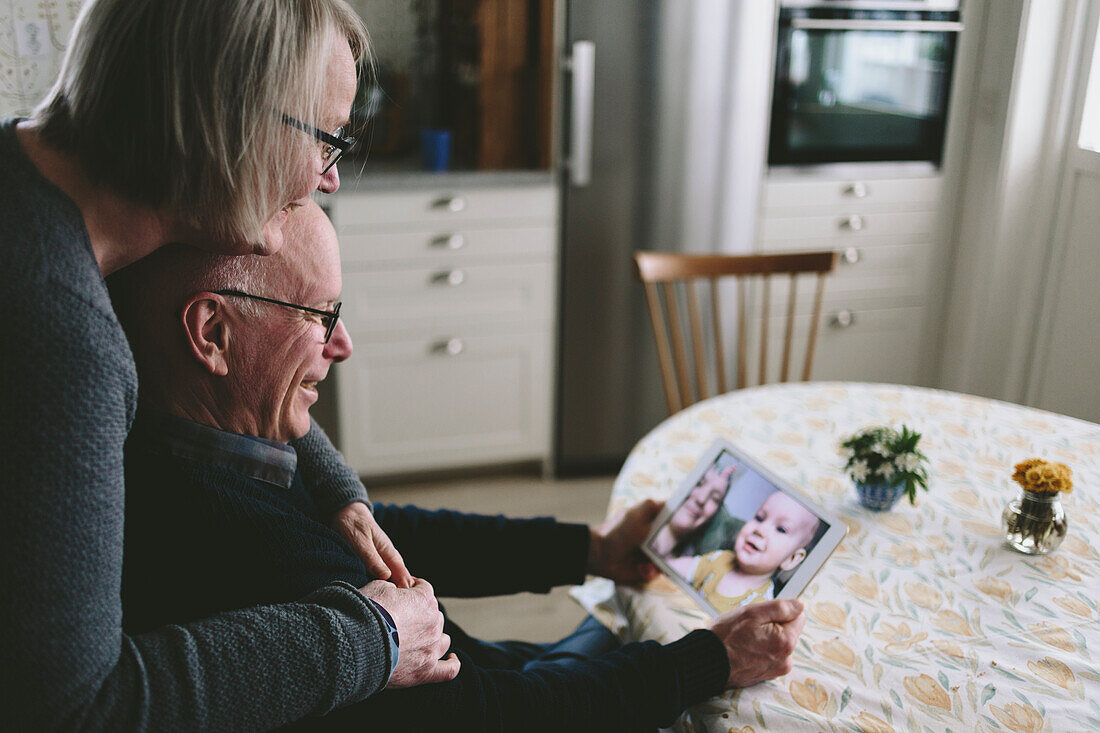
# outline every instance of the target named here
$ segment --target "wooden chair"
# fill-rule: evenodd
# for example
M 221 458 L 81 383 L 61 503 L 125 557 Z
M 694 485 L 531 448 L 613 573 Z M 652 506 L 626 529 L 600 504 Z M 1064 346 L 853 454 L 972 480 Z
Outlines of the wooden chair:
M 703 326 L 695 285 L 696 280 L 709 280 L 714 362 L 718 395 L 727 391 L 725 356 L 718 283 L 721 278 L 734 277 L 737 283 L 738 307 L 737 389 L 746 387 L 748 350 L 747 293 L 751 277 L 762 280 L 762 306 L 760 312 L 759 384 L 767 382 L 768 334 L 772 275 L 789 275 L 789 285 L 785 331 L 779 381 L 788 381 L 795 318 L 796 278 L 802 274 L 816 274 L 816 287 L 801 380 L 810 379 L 822 309 L 825 279 L 837 266 L 839 253 L 829 251 L 789 254 L 765 254 L 738 256 L 716 255 L 691 255 L 639 251 L 634 254 L 636 276 L 645 286 L 645 293 L 654 332 L 665 394 L 670 414 L 709 396 Z M 696 389 L 691 384 L 689 362 L 675 283 L 682 283 L 686 301 Z M 667 322 L 661 304 L 658 283 L 662 285 Z

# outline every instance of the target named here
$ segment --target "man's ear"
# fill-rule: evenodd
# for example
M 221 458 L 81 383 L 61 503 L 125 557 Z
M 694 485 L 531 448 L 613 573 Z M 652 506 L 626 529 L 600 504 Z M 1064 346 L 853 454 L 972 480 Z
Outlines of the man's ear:
M 225 301 L 221 296 L 210 293 L 200 293 L 193 295 L 184 305 L 180 316 L 191 354 L 211 373 L 220 377 L 228 374 L 227 350 L 230 338 L 230 325 L 228 321 Z
M 800 548 L 779 564 L 780 569 L 784 571 L 790 570 L 798 566 L 803 561 L 807 554 L 805 548 Z

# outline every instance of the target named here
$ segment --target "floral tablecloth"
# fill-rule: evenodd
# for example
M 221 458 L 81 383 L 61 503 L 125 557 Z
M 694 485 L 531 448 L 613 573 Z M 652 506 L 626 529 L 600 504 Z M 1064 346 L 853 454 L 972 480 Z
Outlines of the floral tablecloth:
M 708 701 L 684 714 L 676 729 L 690 731 L 832 730 L 873 732 L 919 730 L 1100 731 L 1100 425 L 1006 403 L 935 390 L 874 384 L 811 383 L 768 386 L 735 392 L 697 404 L 665 421 L 635 447 L 616 480 L 611 512 L 648 497 L 667 498 L 714 439 L 721 437 L 737 444 L 846 523 L 850 533 L 803 594 L 808 616 L 790 675 Z M 904 424 L 924 434 L 921 447 L 930 460 L 930 491 L 911 506 L 903 499 L 891 512 L 873 513 L 861 507 L 843 470 L 838 441 L 868 424 Z M 1075 491 L 1062 497 L 1069 523 L 1069 534 L 1057 552 L 1045 557 L 1025 557 L 1002 544 L 1001 509 L 1021 492 L 1010 479 L 1015 462 L 1039 456 L 1068 464 L 1074 471 Z M 601 617 L 613 606 L 629 620 L 624 636 L 671 641 L 706 621 L 683 597 L 620 588 L 611 604 L 598 605 L 607 586 L 592 580 L 574 592 L 578 599 Z

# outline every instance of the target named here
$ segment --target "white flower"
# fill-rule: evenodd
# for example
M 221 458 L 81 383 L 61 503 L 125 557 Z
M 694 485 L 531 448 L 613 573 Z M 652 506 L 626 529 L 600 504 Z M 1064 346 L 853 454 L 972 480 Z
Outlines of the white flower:
M 887 461 L 880 466 L 878 470 L 884 480 L 889 481 L 893 477 L 896 472 L 894 466 L 891 462 Z
M 895 464 L 899 470 L 908 471 L 916 471 L 920 466 L 920 458 L 914 453 L 906 453 L 900 455 L 895 458 Z
M 866 461 L 860 460 L 853 463 L 850 468 L 850 473 L 853 479 L 857 481 L 864 481 L 869 472 L 869 469 Z
M 890 452 L 887 446 L 883 443 L 879 442 L 871 446 L 870 451 L 879 455 L 885 458 L 889 457 Z

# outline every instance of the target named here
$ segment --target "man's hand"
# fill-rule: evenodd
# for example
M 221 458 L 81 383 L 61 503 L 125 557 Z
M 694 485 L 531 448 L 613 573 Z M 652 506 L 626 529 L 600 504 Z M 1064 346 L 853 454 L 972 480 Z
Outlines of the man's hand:
M 394 620 L 400 638 L 398 664 L 387 684 L 387 690 L 450 680 L 459 673 L 460 662 L 454 653 L 446 654 L 450 644 L 449 635 L 442 633 L 444 618 L 440 610 L 431 585 L 425 580 L 416 578 L 409 589 L 401 589 L 387 581 L 374 581 L 360 590 L 363 594 L 385 609 Z
M 602 576 L 623 584 L 630 584 L 651 579 L 657 570 L 640 551 L 640 545 L 650 531 L 653 520 L 664 506 L 663 502 L 648 499 L 631 507 L 621 514 L 610 518 L 601 525 L 591 530 L 587 571 L 591 574 Z
M 386 534 L 377 524 L 373 515 L 364 503 L 353 502 L 337 512 L 331 524 L 333 529 L 345 539 L 357 553 L 362 560 L 369 574 L 381 580 L 387 580 L 401 588 L 410 588 L 413 584 L 413 579 L 406 567 L 400 554 Z
M 731 671 L 727 684 L 728 688 L 746 687 L 789 673 L 792 667 L 791 656 L 805 621 L 802 602 L 796 600 L 775 600 L 753 604 L 724 613 L 711 623 L 710 629 L 722 640 L 729 658 Z

